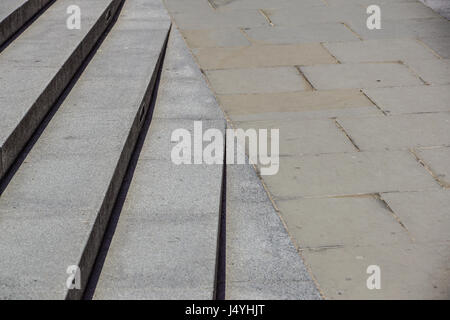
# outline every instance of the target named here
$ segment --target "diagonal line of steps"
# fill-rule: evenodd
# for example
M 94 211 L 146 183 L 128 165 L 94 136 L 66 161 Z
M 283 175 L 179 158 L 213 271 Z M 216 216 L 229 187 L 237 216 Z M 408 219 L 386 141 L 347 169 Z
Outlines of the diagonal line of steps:
M 0 47 L 11 37 L 25 25 L 31 18 L 37 14 L 48 4 L 53 0 L 0 0 Z
M 225 119 L 216 101 L 178 31 L 172 27 L 152 118 L 134 173 L 127 191 L 117 222 L 107 233 L 114 234 L 109 244 L 102 249 L 107 252 L 104 259 L 96 263 L 101 269 L 100 277 L 92 281 L 97 281 L 93 299 L 214 299 L 215 295 L 218 238 L 224 175 L 222 164 L 186 164 L 176 165 L 171 160 L 171 150 L 175 143 L 171 143 L 171 134 L 175 129 L 182 128 L 188 130 L 192 133 L 195 120 L 202 121 L 203 131 L 213 127 L 225 132 Z
M 0 54 L 0 176 L 1 179 L 7 171 L 50 109 L 67 86 L 110 23 L 122 0 L 58 0 L 4 50 Z M 68 16 L 66 10 L 70 5 L 77 5 L 81 10 L 81 29 L 68 30 L 66 22 Z
M 146 115 L 171 24 L 170 19 L 159 0 L 127 0 L 117 21 L 72 89 L 60 106 L 2 194 L 0 201 L 0 299 L 81 299 L 107 224 L 137 139 Z M 67 289 L 66 284 L 67 277 L 66 270 L 71 264 L 81 268 L 81 289 Z M 95 1 L 89 8 L 95 9 L 99 2 Z

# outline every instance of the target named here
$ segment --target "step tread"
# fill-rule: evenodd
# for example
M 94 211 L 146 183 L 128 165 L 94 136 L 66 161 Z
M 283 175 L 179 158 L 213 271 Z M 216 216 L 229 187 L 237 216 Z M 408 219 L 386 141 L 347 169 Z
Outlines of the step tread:
M 223 170 L 223 165 L 174 165 L 170 157 L 172 147 L 171 134 L 177 127 L 193 131 L 194 120 L 202 118 L 203 132 L 209 128 L 216 128 L 225 131 L 225 121 L 219 107 L 188 50 L 179 32 L 173 28 L 169 40 L 155 107 L 152 120 L 135 169 L 120 216 L 99 277 L 93 299 L 214 299 L 217 248 L 221 201 Z M 188 82 L 191 88 L 178 85 Z
M 0 121 L 0 179 L 12 163 L 49 110 L 81 65 L 107 26 L 107 21 L 112 21 L 111 17 L 106 21 L 107 11 L 115 12 L 122 0 L 98 0 L 94 2 L 90 0 L 59 0 L 49 8 L 28 28 L 4 50 L 0 54 L 0 111 L 2 115 Z M 66 10 L 68 6 L 75 4 L 81 8 L 81 30 L 69 30 L 66 25 L 67 14 Z
M 66 290 L 67 266 L 79 265 L 82 271 L 81 276 L 84 287 L 97 252 L 101 239 L 142 123 L 140 119 L 142 108 L 148 105 L 160 57 L 171 23 L 162 6 L 153 5 L 160 0 L 127 0 L 118 20 L 23 162 L 0 198 L 0 257 L 0 298 L 52 299 L 81 298 L 82 290 Z M 129 14 L 146 2 L 151 4 L 149 12 L 138 17 Z M 156 28 L 150 17 L 157 10 L 161 17 Z M 135 28 L 135 21 L 139 21 L 140 29 Z

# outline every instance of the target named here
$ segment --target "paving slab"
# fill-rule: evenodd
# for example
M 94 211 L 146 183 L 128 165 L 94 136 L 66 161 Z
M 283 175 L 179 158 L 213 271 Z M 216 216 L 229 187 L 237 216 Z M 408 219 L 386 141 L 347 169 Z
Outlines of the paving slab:
M 3 0 L 0 4 L 0 46 L 26 24 L 29 20 L 43 9 L 52 0 Z
M 299 197 L 307 197 L 349 195 L 355 195 L 382 192 L 401 191 L 415 191 L 440 188 L 439 184 L 432 177 L 416 160 L 408 151 L 392 151 L 390 152 L 361 152 L 337 154 L 325 154 L 310 156 L 288 157 L 280 157 L 280 165 L 278 174 L 273 176 L 265 176 L 264 179 L 269 189 L 274 196 L 280 199 L 287 199 Z
M 436 176 L 436 178 L 440 181 L 442 185 L 446 186 L 447 188 L 450 187 L 450 148 L 446 147 L 442 147 L 444 148 L 416 149 L 415 151 L 419 158 L 424 161 L 424 162 Z
M 300 199 L 276 202 L 291 234 L 302 249 L 317 249 L 329 247 L 381 245 L 387 245 L 403 243 L 409 243 L 410 239 L 408 233 L 397 221 L 394 216 L 380 200 L 372 195 L 355 197 L 314 199 Z
M 294 27 L 298 30 L 309 24 L 338 23 L 344 22 L 348 19 L 357 16 L 366 17 L 366 10 L 362 6 L 356 5 L 348 5 L 344 4 L 340 6 L 333 7 L 327 6 L 324 7 L 320 6 L 314 6 L 306 8 L 302 5 L 302 2 L 294 1 L 291 6 L 285 7 L 276 7 L 273 9 L 268 8 L 264 9 L 264 13 L 269 17 L 274 26 L 285 26 Z
M 217 249 L 222 193 L 223 165 L 175 165 L 171 159 L 171 150 L 175 144 L 171 142 L 171 133 L 178 128 L 183 128 L 192 132 L 195 119 L 192 119 L 190 104 L 172 103 L 179 99 L 180 93 L 177 88 L 182 81 L 189 79 L 196 82 L 194 86 L 207 88 L 206 84 L 197 68 L 178 31 L 174 29 L 171 33 L 162 72 L 157 98 L 151 123 L 141 150 L 127 194 L 95 289 L 94 299 L 213 299 L 215 295 L 215 284 Z M 193 110 L 199 119 L 208 118 L 216 119 L 202 122 L 203 130 L 214 127 L 224 133 L 225 121 L 216 103 L 200 99 L 204 96 L 202 90 L 196 101 L 200 106 Z
M 161 20 L 158 29 L 146 28 L 146 22 L 151 20 L 142 16 L 140 29 L 129 29 L 137 20 L 119 16 L 118 20 L 70 92 L 54 114 L 2 194 L 0 202 L 0 253 L 3 257 L 0 262 L 0 296 L 5 299 L 77 299 L 81 298 L 100 245 L 106 226 L 149 104 L 161 54 L 170 26 L 170 20 L 167 15 L 165 22 Z M 79 266 L 81 273 L 81 290 L 68 290 L 66 286 L 67 277 L 66 270 L 71 265 Z M 124 11 L 137 10 L 144 0 L 130 0 L 125 3 Z M 104 76 L 104 67 L 110 65 L 109 58 L 116 62 L 114 73 Z M 122 80 L 132 71 L 133 79 Z M 165 9 L 161 6 L 158 10 L 163 13 Z
M 344 5 L 353 5 L 364 6 L 366 7 L 374 3 L 370 0 L 326 0 L 328 5 L 328 6 L 337 7 Z M 402 3 L 406 3 L 411 2 L 415 3 L 418 1 L 416 0 L 378 0 L 377 3 L 382 4 Z
M 400 115 L 381 118 L 358 118 L 356 122 L 354 118 L 340 118 L 337 120 L 361 150 L 384 150 L 407 149 L 415 147 L 424 147 L 450 145 L 450 113 L 441 113 L 437 114 L 422 114 Z
M 347 42 L 324 43 L 324 45 L 341 63 L 370 62 L 382 62 L 405 61 L 417 59 L 437 59 L 433 52 L 425 47 L 415 39 L 382 39 L 380 40 L 371 40 Z
M 186 13 L 188 12 L 178 13 L 173 13 L 172 16 L 180 29 L 189 29 L 228 28 L 226 27 L 241 28 L 254 27 L 268 25 L 266 18 L 257 10 L 246 10 L 229 11 L 224 11 L 202 12 L 202 16 L 199 20 L 198 12 Z
M 444 18 L 420 19 L 392 20 L 382 20 L 381 30 L 369 30 L 366 24 L 367 14 L 365 18 L 347 20 L 346 22 L 349 27 L 364 40 L 375 39 L 387 39 L 408 38 L 412 39 L 426 37 L 447 37 L 450 31 L 450 22 Z
M 340 129 L 336 126 L 335 121 L 331 119 L 325 120 L 277 120 L 255 121 L 235 121 L 234 123 L 237 128 L 262 130 L 260 129 L 267 129 L 270 134 L 270 129 L 279 129 L 279 139 L 280 155 L 283 156 L 330 153 L 351 152 L 356 150 L 350 141 Z M 269 135 L 268 140 L 269 146 L 273 144 Z
M 424 43 L 441 57 L 445 59 L 449 59 L 450 57 L 450 37 L 438 37 L 436 38 L 421 38 L 420 40 Z
M 87 0 L 63 0 L 56 3 L 47 10 L 9 46 L 0 55 L 0 95 L 7 104 L 0 105 L 2 116 L 0 120 L 0 154 L 3 169 L 0 173 L 0 178 L 4 175 L 35 130 L 70 81 L 108 25 L 121 2 L 120 0 L 104 0 L 98 1 L 93 4 Z M 91 10 L 85 10 L 82 30 L 68 30 L 66 26 L 66 10 L 68 6 L 74 4 Z
M 254 46 L 231 48 L 204 48 L 192 50 L 198 59 L 200 65 L 204 70 L 215 69 L 248 68 L 285 66 L 325 64 L 336 63 L 336 60 L 319 44 L 305 44 L 301 45 L 288 45 Z
M 210 13 L 214 10 L 207 0 L 206 1 L 190 0 L 163 0 L 163 3 L 167 9 L 171 14 L 188 12 L 189 13 Z
M 450 59 L 435 59 L 431 60 L 419 60 L 409 61 L 408 65 L 429 84 L 437 85 L 450 84 Z
M 390 20 L 394 20 L 396 21 L 400 20 L 421 19 L 441 18 L 440 15 L 428 7 L 417 1 L 389 1 L 391 2 L 377 3 L 381 9 L 382 17 L 384 21 Z M 362 16 L 365 21 L 369 15 L 365 11 L 368 6 L 364 6 L 364 12 Z
M 229 115 L 232 120 L 237 121 L 267 120 L 298 119 L 318 119 L 331 118 L 343 115 L 347 115 L 360 116 L 364 115 L 379 116 L 382 114 L 363 93 L 355 89 L 348 90 L 332 90 L 296 92 L 252 94 L 220 95 L 218 97 L 225 112 Z
M 437 190 L 439 191 L 395 193 L 390 193 L 382 194 L 382 198 L 387 202 L 389 206 L 406 227 L 415 241 L 420 243 L 431 242 L 448 242 L 450 237 L 448 231 L 450 227 L 450 217 L 448 213 L 448 209 L 450 205 L 450 194 L 449 190 Z
M 190 48 L 217 47 L 225 47 L 246 46 L 250 44 L 243 32 L 237 28 L 221 28 L 219 29 L 188 30 L 181 30 L 183 35 L 186 40 L 187 44 Z
M 226 287 L 225 291 L 227 300 L 246 299 L 319 299 L 320 296 L 312 280 L 282 223 L 253 168 L 249 165 L 227 165 L 226 223 Z
M 300 2 L 297 1 L 293 3 L 293 1 L 289 0 L 226 0 L 209 0 L 217 10 L 230 10 L 253 9 L 257 9 L 293 7 L 300 7 L 305 9 L 317 6 L 321 7 L 325 7 L 325 3 L 321 1 L 311 0 L 303 0 Z
M 254 93 L 265 93 L 297 91 L 306 90 L 306 84 L 296 68 L 292 67 L 274 67 L 270 68 L 233 69 L 219 70 L 210 70 L 205 72 L 208 78 L 214 91 L 219 94 Z
M 305 250 L 303 254 L 327 299 L 420 299 L 447 299 L 450 292 L 448 286 L 449 281 L 448 268 L 450 261 L 448 253 L 448 244 L 444 243 L 434 244 L 412 244 L 357 246 L 338 248 L 324 248 L 320 250 Z M 381 290 L 369 290 L 366 285 L 370 274 L 365 272 L 370 265 L 376 265 L 380 267 L 381 283 Z
M 420 113 L 435 112 L 450 111 L 450 107 L 448 103 L 450 100 L 450 86 L 444 86 L 430 86 L 408 87 L 382 88 L 378 88 L 364 89 L 364 92 L 369 96 L 371 100 L 375 102 L 380 109 L 389 114 Z
M 316 24 L 309 24 L 303 25 L 301 29 L 279 26 L 270 27 L 272 26 L 254 27 L 244 29 L 245 32 L 252 41 L 253 42 L 259 44 L 289 44 L 312 43 L 332 41 L 347 41 L 358 40 L 358 37 L 342 24 L 340 23 L 318 23 Z
M 317 90 L 323 90 L 353 88 L 366 88 L 381 87 L 404 86 L 417 86 L 424 83 L 406 66 L 399 63 L 366 63 L 362 64 L 354 63 L 348 64 L 326 65 L 306 66 L 300 68 L 306 77 Z

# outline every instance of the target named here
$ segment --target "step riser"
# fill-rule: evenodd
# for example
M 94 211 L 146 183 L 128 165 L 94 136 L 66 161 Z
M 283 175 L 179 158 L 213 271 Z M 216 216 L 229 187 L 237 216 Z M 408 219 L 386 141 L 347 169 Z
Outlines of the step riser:
M 53 0 L 29 0 L 9 14 L 4 20 L 0 21 L 0 47 L 35 15 L 48 4 Z
M 23 117 L 14 130 L 0 147 L 1 154 L 0 179 L 1 179 L 13 163 L 36 129 L 67 86 L 88 55 L 111 22 L 118 8 L 121 4 L 123 0 L 114 0 L 104 12 L 96 23 L 69 58 L 60 69 L 42 93 L 36 100 Z

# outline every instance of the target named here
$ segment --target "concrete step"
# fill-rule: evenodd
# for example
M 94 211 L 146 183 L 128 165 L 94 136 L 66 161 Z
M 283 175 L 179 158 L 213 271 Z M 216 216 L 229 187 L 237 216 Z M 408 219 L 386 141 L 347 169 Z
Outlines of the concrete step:
M 0 46 L 1 46 L 22 27 L 34 16 L 38 13 L 48 4 L 54 0 L 2 0 L 0 3 Z
M 0 200 L 0 299 L 76 299 L 81 298 L 126 170 L 148 108 L 171 23 L 159 0 L 127 0 L 117 21 L 76 83 L 51 119 L 2 194 Z M 69 276 L 66 272 L 69 266 L 79 266 L 81 273 L 80 289 L 67 289 L 66 282 Z M 106 1 L 84 1 L 86 15 L 97 11 L 100 4 Z M 46 29 L 46 33 L 52 33 L 54 29 Z
M 225 132 L 224 116 L 178 31 L 173 27 L 170 37 L 151 123 L 120 213 L 108 233 L 113 234 L 112 241 L 103 247 L 105 259 L 97 262 L 102 268 L 96 284 L 94 299 L 213 299 L 215 295 L 216 263 L 222 195 L 223 165 L 189 164 L 175 165 L 171 160 L 171 149 L 175 144 L 170 142 L 173 130 L 180 128 L 193 131 L 195 120 L 202 121 L 203 131 L 213 127 Z
M 50 109 L 64 90 L 96 43 L 110 23 L 122 0 L 58 0 L 50 7 L 0 54 L 0 111 L 2 115 L 0 119 L 0 177 L 1 179 Z M 67 16 L 67 8 L 72 5 L 78 5 L 81 10 L 81 30 L 69 30 L 66 24 Z

